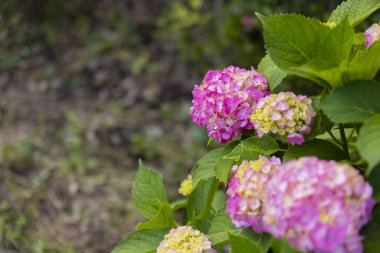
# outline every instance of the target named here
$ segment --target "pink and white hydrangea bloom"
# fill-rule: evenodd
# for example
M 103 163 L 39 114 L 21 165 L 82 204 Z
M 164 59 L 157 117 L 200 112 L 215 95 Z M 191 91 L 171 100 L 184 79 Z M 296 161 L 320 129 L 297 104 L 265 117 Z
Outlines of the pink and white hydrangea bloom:
M 365 31 L 365 43 L 367 48 L 369 47 L 375 42 L 379 40 L 380 40 L 380 23 L 376 23 L 371 26 Z
M 359 233 L 360 228 L 371 219 L 371 211 L 375 203 L 372 197 L 372 188 L 363 178 L 356 169 L 347 164 L 340 164 L 335 161 L 326 161 L 313 157 L 305 157 L 297 160 L 293 160 L 283 164 L 278 170 L 274 171 L 266 188 L 266 201 L 263 208 L 263 221 L 266 231 L 279 238 L 286 238 L 292 246 L 307 251 L 329 253 L 359 253 L 364 251 L 361 242 L 362 238 Z
M 195 229 L 190 226 L 181 226 L 176 228 L 171 229 L 169 233 L 165 235 L 164 241 L 162 241 L 157 249 L 157 253 L 216 253 L 216 251 L 211 248 L 211 243 L 207 236 Z
M 253 129 L 252 123 L 250 120 L 250 116 L 255 110 L 257 102 L 263 97 L 269 95 L 269 88 L 266 80 L 264 76 L 253 68 L 249 70 L 232 66 L 230 66 L 223 70 L 210 70 L 205 76 L 201 85 L 196 85 L 192 93 L 193 95 L 192 106 L 190 110 L 193 122 L 199 125 L 207 127 L 209 136 L 221 143 L 226 143 L 231 140 L 236 136 L 240 135 L 241 131 Z
M 281 92 L 278 94 L 272 94 L 263 98 L 258 102 L 256 111 L 251 115 L 251 120 L 260 138 L 264 134 L 265 134 L 270 132 L 282 136 L 287 136 L 286 141 L 290 143 L 302 144 L 304 140 L 303 134 L 309 134 L 311 130 L 309 126 L 313 118 L 316 114 L 313 108 L 311 99 L 306 96 L 300 95 L 298 96 L 291 92 Z
M 227 194 L 229 197 L 227 201 L 227 206 L 226 210 L 233 223 L 238 227 L 252 227 L 257 232 L 263 232 L 262 219 L 262 208 L 265 197 L 264 190 L 272 172 L 280 166 L 281 162 L 279 158 L 273 157 L 269 159 L 261 155 L 257 161 L 245 161 L 239 166 L 235 166 L 231 169 L 234 174 L 229 183 Z

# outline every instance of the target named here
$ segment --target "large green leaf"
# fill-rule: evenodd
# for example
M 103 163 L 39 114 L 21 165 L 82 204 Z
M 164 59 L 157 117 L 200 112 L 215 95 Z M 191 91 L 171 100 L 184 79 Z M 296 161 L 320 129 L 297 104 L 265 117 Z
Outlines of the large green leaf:
M 222 157 L 229 153 L 234 149 L 238 142 L 239 141 L 234 141 L 227 144 L 223 147 L 211 151 L 202 157 L 196 164 L 192 170 L 192 184 L 193 188 L 196 188 L 198 184 L 201 180 L 206 180 L 215 176 L 216 169 L 221 167 L 232 166 L 227 163 L 221 163 Z
M 262 232 L 263 233 L 258 233 L 254 232 L 251 228 L 247 228 L 240 232 L 240 235 L 244 236 L 248 238 L 256 244 L 262 252 L 267 252 L 269 249 L 271 245 L 271 238 L 272 238 L 269 234 Z
M 372 213 L 373 218 L 370 222 L 370 223 L 366 225 L 362 231 L 365 236 L 364 241 L 363 239 L 364 251 L 366 253 L 376 253 L 380 252 L 380 239 L 379 241 L 380 235 L 380 205 L 376 205 Z
M 287 73 L 279 68 L 272 60 L 269 55 L 266 55 L 261 61 L 258 66 L 258 71 L 262 73 L 266 78 L 268 82 L 271 91 L 273 91 L 284 78 L 286 77 Z
M 378 203 L 380 203 L 380 179 L 379 181 L 380 175 L 380 165 L 378 165 L 374 168 L 373 168 L 371 173 L 368 177 L 367 179 L 368 181 L 371 185 L 373 189 L 372 197 L 377 200 Z
M 378 9 L 380 8 L 380 0 L 346 0 L 336 8 L 331 15 L 328 21 L 329 22 L 339 23 L 347 17 L 348 21 L 349 21 L 350 25 L 354 26 L 358 24 Z
M 237 163 L 241 163 L 244 160 L 255 160 L 259 158 L 259 154 L 264 155 L 270 155 L 276 152 L 279 148 L 277 142 L 271 137 L 266 135 L 261 138 L 256 136 L 248 138 L 249 139 L 244 140 L 238 145 L 227 155 L 223 157 L 223 159 L 232 160 Z
M 187 212 L 188 218 L 192 223 L 197 222 L 194 220 L 200 220 L 206 217 L 208 217 L 215 193 L 218 187 L 218 183 L 215 178 L 211 178 L 206 181 L 202 180 L 189 196 L 188 201 L 187 208 Z
M 132 197 L 137 208 L 143 216 L 149 219 L 155 217 L 160 210 L 163 205 L 168 202 L 167 196 L 164 188 L 163 181 L 161 174 L 144 166 L 140 160 L 138 171 L 132 187 Z
M 230 166 L 217 166 L 215 170 L 216 170 L 216 175 L 219 180 L 225 183 L 227 182 L 229 174 L 232 164 L 240 164 L 244 160 L 257 160 L 260 154 L 267 156 L 272 154 L 278 151 L 279 147 L 276 141 L 271 137 L 266 135 L 261 138 L 257 137 L 258 136 L 251 137 L 240 142 L 240 144 L 235 147 L 231 152 L 223 157 L 220 161 L 221 164 L 227 164 Z
M 343 75 L 343 81 L 347 82 L 349 81 L 362 79 L 360 80 L 369 80 L 373 79 L 380 69 L 380 41 L 378 41 L 372 45 L 367 49 L 358 49 L 353 59 L 347 69 Z
M 345 86 L 335 90 L 321 103 L 321 107 L 330 120 L 336 123 L 361 122 L 369 118 L 380 114 L 380 83 L 372 80 L 373 81 L 355 81 L 345 85 Z
M 212 243 L 212 245 L 222 244 L 227 242 L 229 238 L 228 233 L 239 233 L 244 229 L 236 228 L 234 224 L 232 224 L 231 219 L 227 216 L 225 208 L 225 206 L 223 206 L 223 207 L 219 209 L 211 221 L 210 228 L 207 234 L 208 234 L 209 237 Z
M 313 58 L 311 62 L 312 67 L 319 70 L 329 69 L 339 67 L 344 64 L 345 64 L 350 54 L 353 43 L 354 33 L 353 29 L 346 20 L 344 20 L 334 28 L 328 31 L 326 35 L 323 39 L 319 45 L 316 53 Z
M 377 165 L 380 161 L 380 115 L 375 117 L 371 118 L 364 123 L 360 131 L 358 142 L 358 149 L 360 153 L 363 157 L 368 162 L 369 166 L 368 171 L 367 169 L 367 174 L 369 174 L 372 168 Z
M 320 21 L 297 14 L 278 14 L 266 17 L 262 15 L 258 14 L 257 15 L 263 24 L 264 30 L 265 46 L 271 58 L 275 63 L 278 66 L 283 69 L 288 69 L 292 67 L 298 67 L 309 62 L 313 57 L 316 52 L 316 49 L 329 29 L 323 25 Z
M 153 230 L 139 230 L 132 233 L 128 235 L 113 249 L 111 253 L 146 253 L 155 252 L 156 248 L 157 248 L 167 232 L 167 229 L 157 229 Z
M 283 158 L 285 162 L 286 161 L 306 156 L 315 156 L 320 159 L 327 160 L 334 160 L 338 161 L 347 159 L 345 153 L 338 147 L 332 143 L 326 140 L 314 139 L 309 141 L 305 142 L 301 145 L 297 145 L 291 146 L 287 152 L 286 151 Z
M 211 221 L 210 228 L 207 233 L 213 245 L 218 245 L 227 243 L 229 239 L 229 234 L 241 235 L 252 240 L 258 247 L 262 252 L 267 252 L 270 246 L 270 240 L 271 240 L 269 235 L 265 233 L 259 233 L 261 234 L 256 233 L 250 228 L 244 229 L 240 228 L 236 228 L 234 224 L 232 223 L 230 218 L 226 215 L 225 205 L 220 209 L 219 209 Z
M 236 142 L 230 143 L 229 143 L 226 145 L 225 146 L 222 154 L 217 161 L 215 166 L 214 169 L 215 174 L 218 179 L 218 180 L 223 181 L 224 175 L 223 173 L 226 171 L 232 170 L 231 169 L 233 165 L 233 160 L 226 160 L 225 161 L 224 156 L 227 155 L 232 152 L 239 143 L 237 140 Z
M 329 88 L 333 88 L 341 86 L 342 74 L 346 67 L 353 43 L 354 31 L 347 21 L 343 21 L 334 28 L 330 29 L 318 20 L 295 14 L 287 14 L 273 15 L 267 17 L 257 14 L 263 24 L 264 30 L 265 46 L 270 57 L 277 66 L 286 72 L 310 79 L 318 84 Z
M 217 161 L 221 155 L 223 151 L 223 148 L 219 148 L 209 152 L 200 159 L 195 165 L 192 170 L 192 183 L 193 189 L 197 187 L 198 183 L 202 180 L 206 180 L 215 176 L 214 168 L 216 164 Z
M 173 217 L 173 213 L 171 207 L 168 203 L 164 203 L 159 211 L 157 215 L 150 220 L 146 222 L 139 223 L 137 226 L 137 229 L 160 229 L 176 227 L 177 226 L 175 221 Z
M 219 210 L 225 204 L 227 197 L 226 192 L 223 190 L 217 190 L 214 197 L 212 204 L 212 209 L 215 210 Z
M 272 237 L 272 247 L 273 253 L 302 253 L 302 251 L 300 251 L 291 247 L 288 242 L 284 239 L 280 239 Z
M 259 248 L 253 241 L 246 237 L 241 235 L 237 235 L 232 233 L 229 233 L 230 245 L 231 249 L 231 253 L 262 253 Z

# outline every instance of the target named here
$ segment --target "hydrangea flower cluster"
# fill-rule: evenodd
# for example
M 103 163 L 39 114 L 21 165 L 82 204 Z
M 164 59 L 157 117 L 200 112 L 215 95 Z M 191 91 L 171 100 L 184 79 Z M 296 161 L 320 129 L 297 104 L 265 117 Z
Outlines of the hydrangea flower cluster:
M 362 226 L 369 221 L 372 209 L 375 203 L 371 196 L 372 188 L 354 168 L 347 164 L 339 164 L 334 161 L 327 161 L 319 160 L 315 157 L 305 157 L 297 160 L 293 160 L 283 164 L 271 177 L 266 188 L 266 200 L 263 210 L 263 221 L 266 231 L 279 238 L 285 237 L 291 245 L 302 250 L 327 253 L 346 252 L 358 253 L 363 251 L 359 231 Z
M 181 195 L 186 196 L 190 195 L 190 194 L 192 190 L 192 176 L 190 173 L 187 178 L 182 181 L 179 189 L 178 190 L 178 191 Z
M 209 136 L 221 143 L 225 143 L 231 140 L 240 134 L 242 130 L 254 129 L 249 117 L 255 110 L 257 102 L 263 97 L 269 95 L 269 88 L 266 80 L 264 76 L 253 68 L 249 70 L 232 66 L 230 66 L 223 70 L 210 70 L 205 76 L 201 85 L 196 85 L 192 93 L 193 95 L 192 106 L 190 110 L 193 122 L 199 125 L 207 127 Z
M 376 23 L 371 26 L 365 31 L 365 43 L 367 48 L 369 47 L 375 42 L 379 40 L 380 40 L 380 23 Z
M 252 227 L 257 232 L 263 232 L 262 217 L 262 211 L 263 203 L 265 199 L 264 188 L 268 181 L 272 172 L 278 168 L 281 163 L 280 159 L 275 157 L 269 159 L 261 155 L 257 161 L 245 161 L 239 166 L 234 166 L 231 173 L 235 173 L 230 182 L 227 194 L 229 197 L 226 210 L 233 223 L 238 227 Z
M 172 228 L 168 234 L 166 234 L 164 240 L 162 241 L 157 249 L 157 253 L 216 253 L 216 251 L 211 248 L 211 243 L 208 238 L 208 237 L 199 231 L 194 229 L 190 226 L 182 226 L 173 229 Z
M 313 108 L 311 99 L 306 96 L 299 95 L 298 96 L 291 92 L 279 92 L 281 93 L 271 95 L 261 99 L 257 105 L 257 111 L 251 116 L 251 120 L 259 136 L 259 137 L 269 132 L 283 136 L 287 135 L 286 141 L 290 143 L 302 144 L 304 141 L 303 134 L 308 134 L 311 130 L 309 125 L 316 114 Z

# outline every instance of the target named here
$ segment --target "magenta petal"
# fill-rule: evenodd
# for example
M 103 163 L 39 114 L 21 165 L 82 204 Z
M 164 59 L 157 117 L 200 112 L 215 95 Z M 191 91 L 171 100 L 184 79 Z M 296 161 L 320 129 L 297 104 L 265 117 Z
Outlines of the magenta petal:
M 246 90 L 250 97 L 251 97 L 256 100 L 258 100 L 265 96 L 265 93 L 261 90 L 257 89 L 253 87 L 248 87 Z
M 292 133 L 288 135 L 286 140 L 288 143 L 292 143 L 300 145 L 304 142 L 304 138 L 302 134 L 294 133 Z

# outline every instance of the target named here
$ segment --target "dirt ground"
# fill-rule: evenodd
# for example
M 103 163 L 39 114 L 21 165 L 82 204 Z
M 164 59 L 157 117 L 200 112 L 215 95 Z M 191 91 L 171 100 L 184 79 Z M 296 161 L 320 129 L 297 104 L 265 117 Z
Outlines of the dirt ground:
M 39 10 L 37 5 L 26 5 L 24 10 L 8 8 L 12 13 L 2 13 L 2 27 L 7 31 L 0 48 L 2 54 L 0 83 L 0 252 L 59 252 L 106 253 L 143 218 L 136 213 L 130 198 L 130 190 L 138 159 L 142 158 L 146 165 L 159 169 L 166 177 L 170 199 L 177 196 L 176 189 L 193 164 L 203 154 L 206 137 L 203 130 L 193 126 L 188 115 L 192 86 L 200 76 L 189 72 L 186 65 L 179 60 L 176 53 L 158 43 L 153 43 L 151 32 L 156 27 L 150 23 L 155 17 L 145 1 L 131 1 L 129 6 L 117 1 L 99 1 L 95 7 L 68 6 L 81 12 L 78 19 L 69 9 L 65 15 L 54 21 L 52 27 L 39 28 L 48 24 L 50 9 Z M 133 29 L 125 24 L 134 19 Z M 48 1 L 35 1 L 46 5 Z

